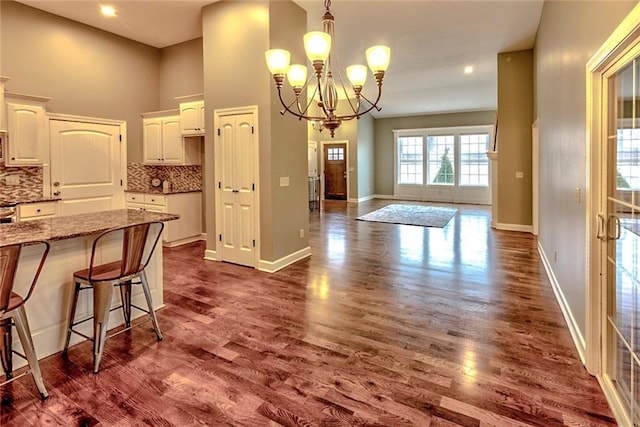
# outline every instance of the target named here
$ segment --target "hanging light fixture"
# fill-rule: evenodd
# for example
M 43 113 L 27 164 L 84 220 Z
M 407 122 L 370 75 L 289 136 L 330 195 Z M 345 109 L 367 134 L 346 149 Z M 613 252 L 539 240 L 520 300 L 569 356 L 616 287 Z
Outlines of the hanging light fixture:
M 351 84 L 351 92 L 344 84 L 341 71 L 335 76 L 331 65 L 341 66 L 335 50 L 334 18 L 330 10 L 331 0 L 324 0 L 325 12 L 323 19 L 323 31 L 316 31 L 305 34 L 303 39 L 306 54 L 313 67 L 315 75 L 307 79 L 307 66 L 298 64 L 290 64 L 290 52 L 282 49 L 269 49 L 265 54 L 268 67 L 275 81 L 280 101 L 284 108 L 280 114 L 289 113 L 299 118 L 313 122 L 315 127 L 329 129 L 332 137 L 342 122 L 358 118 L 374 109 L 381 110 L 378 104 L 381 98 L 382 82 L 390 61 L 390 49 L 386 46 L 373 46 L 366 50 L 367 61 L 377 84 L 377 96 L 373 102 L 361 93 L 367 77 L 367 68 L 363 65 L 352 65 L 346 68 L 346 75 Z M 283 100 L 282 87 L 286 77 L 293 90 L 294 98 L 290 103 Z M 339 92 L 343 95 L 349 105 L 350 111 L 344 115 L 337 115 Z M 309 103 L 301 104 L 301 95 L 308 87 L 314 87 Z M 315 115 L 311 114 L 310 107 L 317 102 L 318 111 Z M 368 105 L 360 106 L 363 99 Z

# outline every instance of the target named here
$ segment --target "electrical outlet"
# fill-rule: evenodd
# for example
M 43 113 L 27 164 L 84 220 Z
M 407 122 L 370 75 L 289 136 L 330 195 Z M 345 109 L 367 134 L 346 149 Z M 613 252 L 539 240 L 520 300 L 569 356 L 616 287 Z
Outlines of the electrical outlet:
M 524 173 L 522 171 L 518 171 L 517 173 L 516 171 L 516 178 L 518 179 L 522 179 L 524 177 Z
M 305 234 L 305 233 L 304 229 L 300 229 L 299 232 L 299 236 L 300 238 L 304 238 Z
M 20 184 L 20 176 L 18 175 L 7 175 L 5 179 L 6 185 L 15 186 L 21 185 Z
M 290 185 L 290 179 L 287 175 L 286 177 L 280 177 L 280 187 L 286 187 Z
M 558 254 L 557 251 L 554 251 L 554 262 L 557 262 L 558 258 Z

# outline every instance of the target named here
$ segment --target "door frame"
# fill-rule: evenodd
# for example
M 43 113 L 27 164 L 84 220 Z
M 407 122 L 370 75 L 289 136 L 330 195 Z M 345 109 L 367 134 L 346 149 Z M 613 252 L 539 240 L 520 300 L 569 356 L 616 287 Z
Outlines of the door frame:
M 52 197 L 51 178 L 51 139 L 50 124 L 52 120 L 105 125 L 118 126 L 120 133 L 120 148 L 121 174 L 120 178 L 123 183 L 121 187 L 123 192 L 128 188 L 127 173 L 127 122 L 123 120 L 118 120 L 56 113 L 47 113 L 46 129 L 45 130 L 49 143 L 47 146 L 47 152 L 45 156 L 47 163 L 43 165 L 43 194 Z M 122 208 L 124 208 L 124 193 L 122 199 Z
M 350 176 L 351 168 L 349 160 L 349 140 L 320 140 L 321 147 L 322 157 L 321 155 L 320 176 L 321 185 L 320 188 L 320 196 L 322 201 L 326 200 L 324 196 L 325 180 L 325 169 L 324 154 L 325 146 L 330 145 L 342 144 L 346 144 L 345 152 L 346 172 L 346 198 L 345 202 L 350 202 Z
M 258 109 L 257 105 L 215 109 L 213 113 L 214 157 L 214 183 L 221 181 L 220 173 L 222 169 L 220 164 L 221 158 L 219 139 L 217 131 L 221 116 L 225 116 L 245 114 L 252 114 L 254 123 L 254 133 L 256 140 L 256 148 L 257 152 L 254 158 L 255 182 L 254 201 L 254 225 L 256 245 L 254 250 L 253 267 L 257 269 L 259 265 L 260 255 L 260 245 L 261 241 L 260 236 L 260 173 L 259 165 L 260 155 L 259 122 Z M 214 187 L 215 223 L 215 231 L 214 236 L 218 236 L 221 231 L 221 217 L 222 201 L 218 193 L 218 189 Z M 212 258 L 209 250 L 207 259 L 217 259 L 222 261 L 222 242 L 216 237 L 216 256 Z
M 584 360 L 587 370 L 597 377 L 616 419 L 629 421 L 620 401 L 603 377 L 606 360 L 606 347 L 603 342 L 605 338 L 607 309 L 604 305 L 606 301 L 606 286 L 602 285 L 602 267 L 601 240 L 596 238 L 597 228 L 596 216 L 601 213 L 601 194 L 607 188 L 603 181 L 604 163 L 607 159 L 602 154 L 602 145 L 607 137 L 607 130 L 603 123 L 606 118 L 606 112 L 603 107 L 603 103 L 606 99 L 606 72 L 640 41 L 640 5 L 636 5 L 629 14 L 595 53 L 587 63 L 586 68 L 586 173 L 585 209 L 586 219 L 586 271 L 587 275 L 586 304 L 586 330 Z

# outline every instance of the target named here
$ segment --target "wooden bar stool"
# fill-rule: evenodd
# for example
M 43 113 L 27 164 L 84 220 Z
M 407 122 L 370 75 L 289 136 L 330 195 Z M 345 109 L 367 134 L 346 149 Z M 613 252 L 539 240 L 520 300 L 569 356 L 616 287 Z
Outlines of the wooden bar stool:
M 42 399 L 46 399 L 48 394 L 43 381 L 24 306 L 32 294 L 48 254 L 50 246 L 45 240 L 23 244 L 17 244 L 0 246 L 0 333 L 3 337 L 0 341 L 0 357 L 6 380 L 1 385 L 6 384 L 25 375 L 30 372 Z M 14 291 L 15 280 L 20 260 L 21 251 L 25 245 L 33 246 L 38 245 L 42 247 L 41 257 L 26 296 L 20 295 Z M 30 370 L 17 377 L 13 378 L 12 352 L 27 360 Z M 24 355 L 12 350 L 11 325 L 15 326 L 24 351 Z
M 62 356 L 67 358 L 71 332 L 93 341 L 93 373 L 98 372 L 107 336 L 109 315 L 111 311 L 122 308 L 126 327 L 110 337 L 131 329 L 131 307 L 148 313 L 158 340 L 163 340 L 157 320 L 145 271 L 160 238 L 165 224 L 158 222 L 150 222 L 111 229 L 98 236 L 93 243 L 89 268 L 74 273 L 75 290 L 71 306 L 67 336 Z M 74 321 L 79 291 L 93 288 L 93 316 L 79 321 Z M 146 310 L 131 303 L 132 285 L 141 285 L 147 304 Z M 119 256 L 116 261 L 98 265 L 100 257 L 109 257 L 114 239 L 120 239 L 122 243 Z M 93 337 L 89 337 L 78 331 L 74 327 L 93 318 Z M 112 293 L 115 286 L 120 288 L 121 304 L 111 309 Z

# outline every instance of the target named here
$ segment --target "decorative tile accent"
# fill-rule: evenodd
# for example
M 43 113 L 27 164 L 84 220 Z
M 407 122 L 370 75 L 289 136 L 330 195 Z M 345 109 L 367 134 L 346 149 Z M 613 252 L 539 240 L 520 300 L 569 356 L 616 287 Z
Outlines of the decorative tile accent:
M 43 168 L 39 166 L 19 167 L 7 167 L 4 163 L 0 163 L 0 199 L 7 200 L 38 198 L 43 197 Z M 11 180 L 17 180 L 18 184 L 13 184 Z
M 133 191 L 146 192 L 153 189 L 150 182 L 154 178 L 158 178 L 163 181 L 167 180 L 171 183 L 173 191 L 202 191 L 202 165 L 196 165 L 182 166 L 146 165 L 139 163 L 129 163 L 127 167 L 128 190 Z

